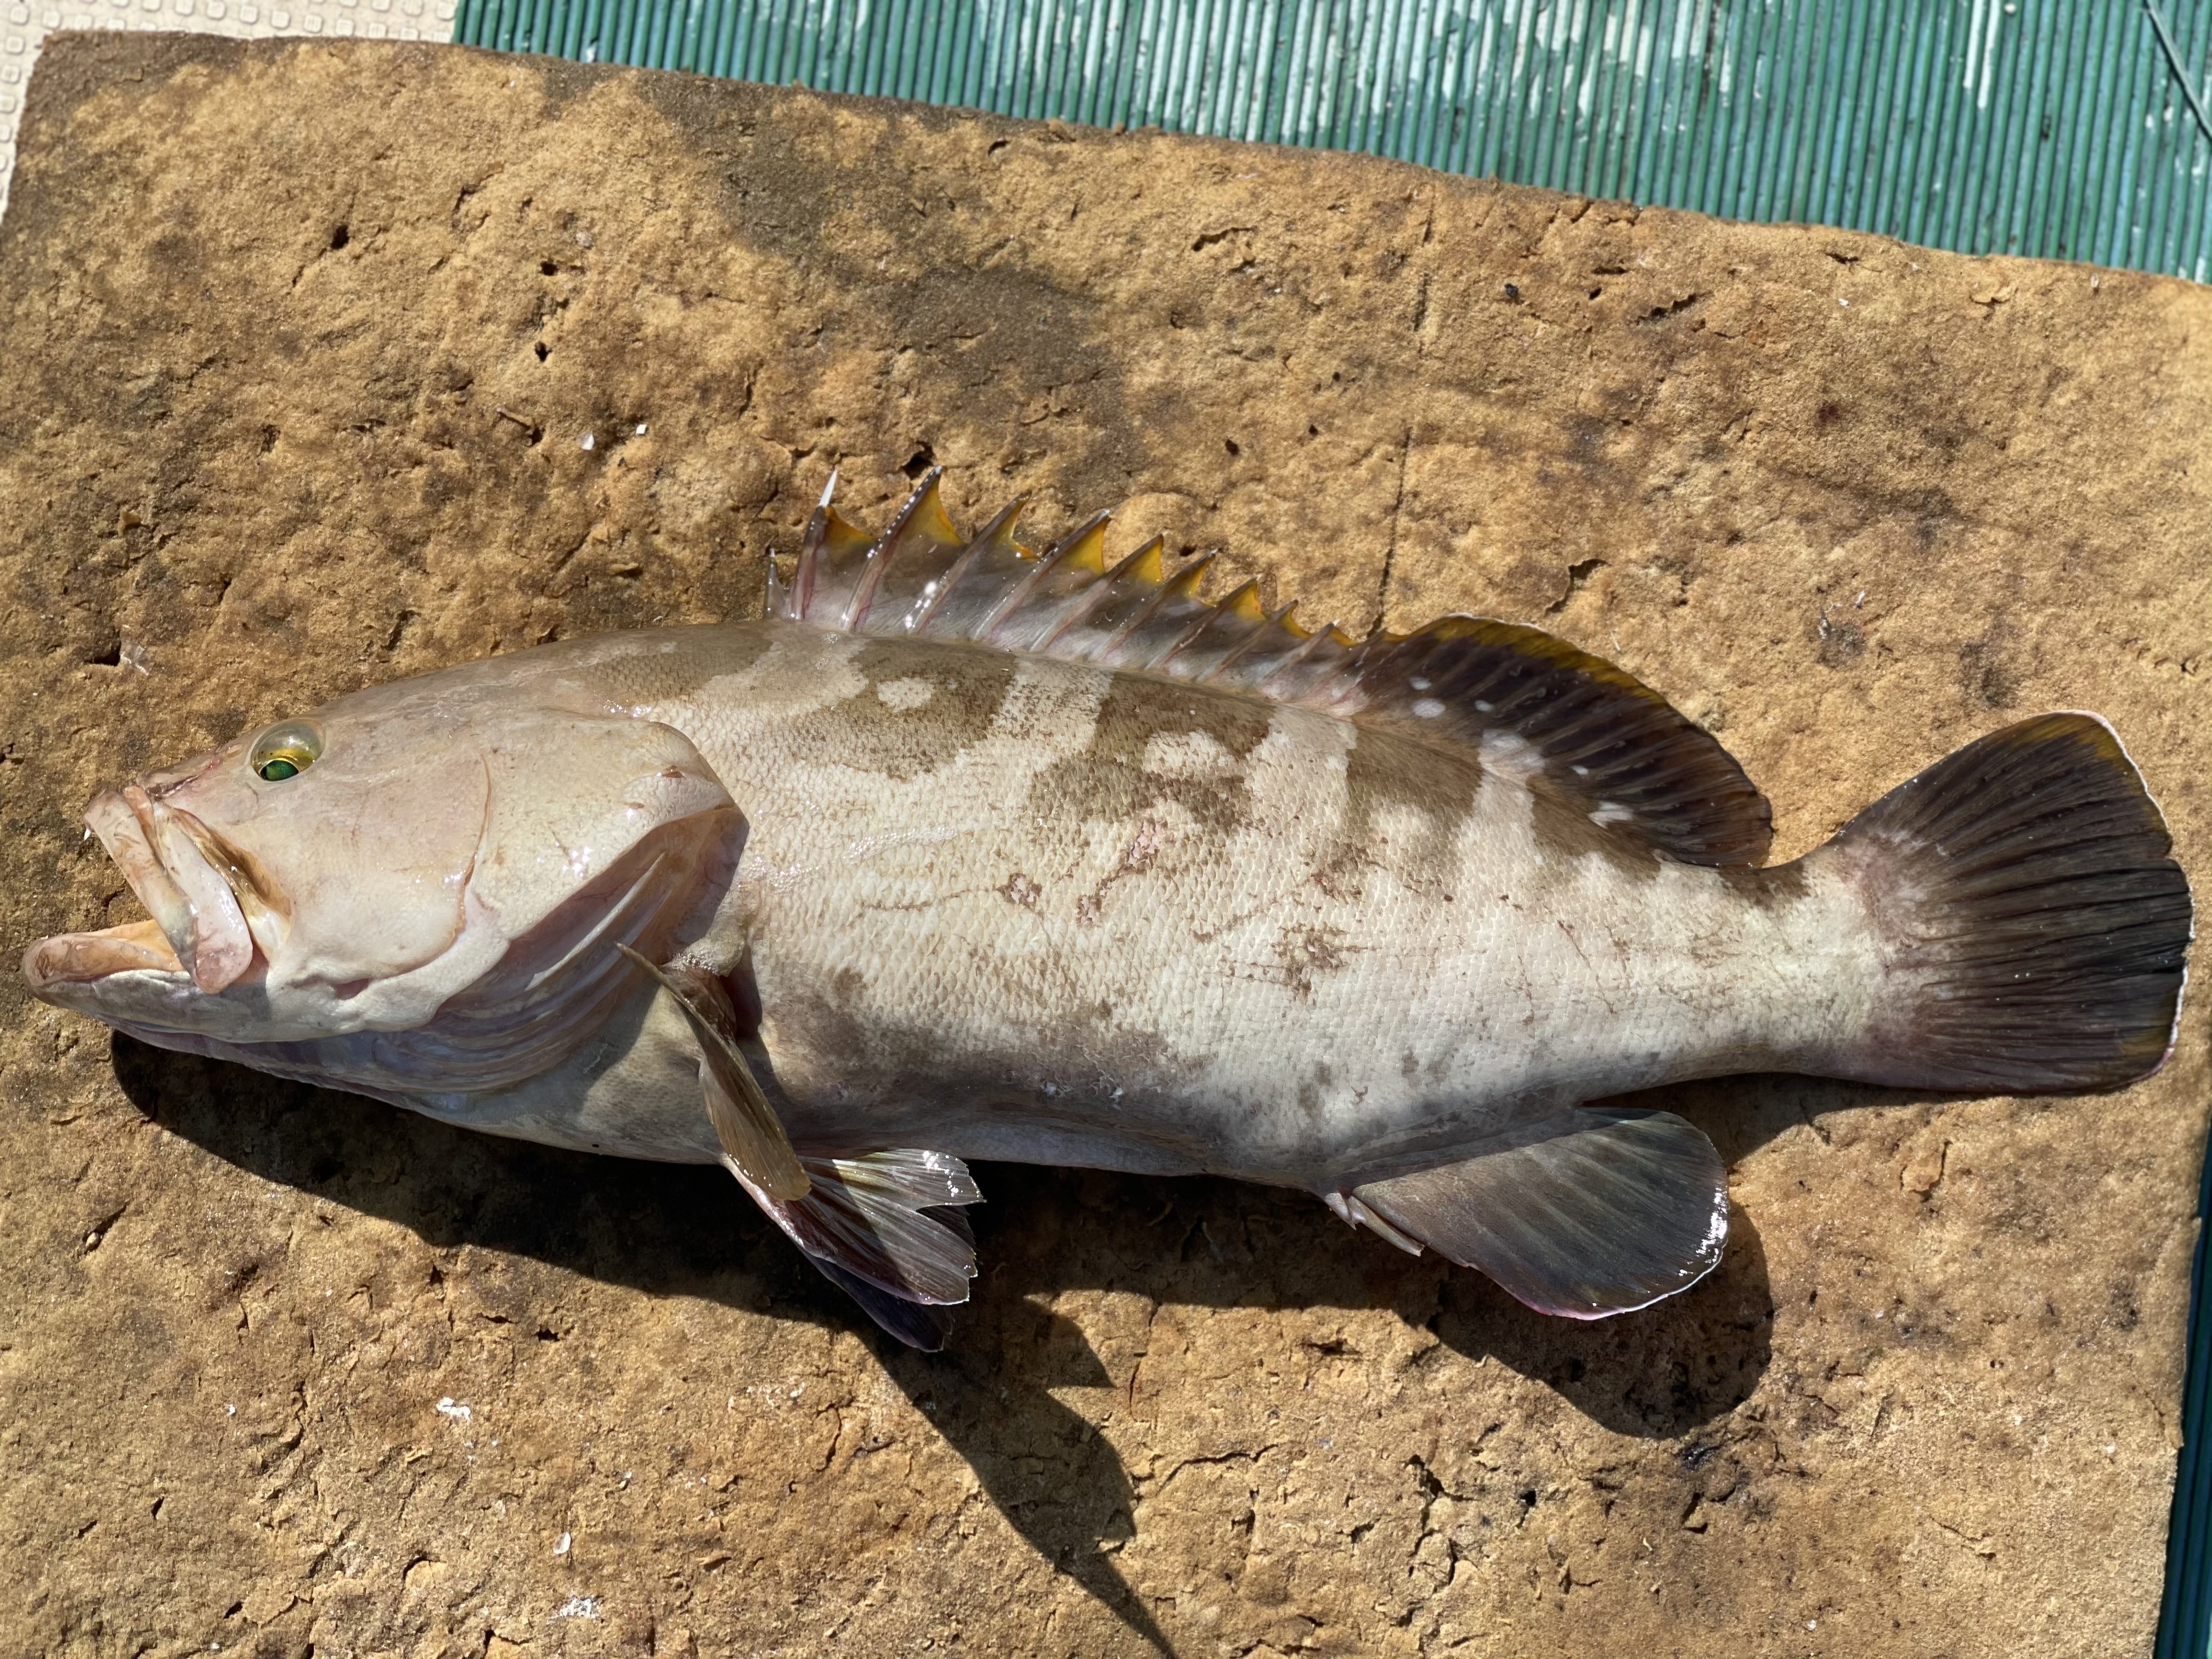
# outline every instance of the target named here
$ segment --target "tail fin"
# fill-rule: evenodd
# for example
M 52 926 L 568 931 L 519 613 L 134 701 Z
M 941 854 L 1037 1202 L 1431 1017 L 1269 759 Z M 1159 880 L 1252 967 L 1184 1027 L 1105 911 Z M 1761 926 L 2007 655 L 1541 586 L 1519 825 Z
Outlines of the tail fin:
M 2097 716 L 2064 712 L 2027 720 L 1980 738 L 1900 786 L 1852 820 L 1814 858 L 1841 862 L 1860 885 L 1886 945 L 1887 990 L 1864 1048 L 1848 1067 L 1849 1076 L 1891 1085 L 2000 1092 L 2057 1091 L 2118 1086 L 2155 1071 L 2171 1049 L 2191 929 L 2191 898 L 2160 815 L 2112 730 Z

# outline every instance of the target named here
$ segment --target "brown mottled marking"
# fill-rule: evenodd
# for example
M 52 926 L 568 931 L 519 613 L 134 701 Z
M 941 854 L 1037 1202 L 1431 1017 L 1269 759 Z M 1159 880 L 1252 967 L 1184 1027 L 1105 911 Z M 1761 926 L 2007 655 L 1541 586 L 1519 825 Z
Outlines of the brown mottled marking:
M 581 663 L 590 663 L 592 677 L 628 705 L 659 703 L 690 696 L 715 678 L 744 673 L 770 648 L 774 637 L 759 629 L 711 626 L 669 628 L 642 635 L 595 636 L 544 648 L 549 654 L 567 652 Z M 621 642 L 635 639 L 650 642 L 651 649 L 615 649 Z
M 1301 1000 L 1310 1000 L 1316 978 L 1343 969 L 1351 957 L 1368 948 L 1354 940 L 1350 933 L 1340 927 L 1305 923 L 1285 927 L 1279 938 L 1276 949 L 1285 982 Z
M 878 774 L 902 783 L 942 769 L 983 738 L 994 724 L 1013 683 L 1018 662 L 1012 657 L 969 648 L 872 641 L 862 645 L 849 661 L 865 681 L 863 688 L 811 717 L 823 757 L 860 771 Z
M 1243 827 L 1249 815 L 1249 795 L 1240 763 L 1267 738 L 1274 713 L 1267 704 L 1212 690 L 1132 675 L 1115 675 L 1099 707 L 1091 742 L 1083 753 L 1057 763 L 1042 772 L 1029 793 L 1028 810 L 1049 823 L 1123 823 L 1162 799 L 1177 804 L 1209 830 L 1225 835 Z M 1208 772 L 1178 774 L 1147 769 L 1147 757 L 1155 738 L 1194 736 L 1212 740 L 1234 763 Z
M 1545 853 L 1569 861 L 1595 856 L 1631 882 L 1639 884 L 1653 878 L 1661 868 L 1661 857 L 1650 846 L 1593 821 L 1586 799 L 1560 794 L 1547 774 L 1540 774 L 1531 781 L 1532 823 L 1537 843 Z
M 1806 861 L 1800 860 L 1787 865 L 1770 867 L 1723 866 L 1718 872 L 1728 888 L 1764 910 L 1787 906 L 1806 897 L 1810 890 Z
M 1400 819 L 1394 827 L 1403 833 L 1402 814 L 1409 811 L 1419 821 L 1393 872 L 1410 887 L 1433 899 L 1452 890 L 1461 866 L 1458 841 L 1486 777 L 1480 762 L 1471 750 L 1413 741 L 1388 731 L 1360 727 L 1346 757 L 1345 813 L 1340 846 L 1315 878 L 1326 890 L 1349 896 L 1359 891 L 1361 870 L 1381 868 L 1386 856 L 1381 827 L 1386 816 Z

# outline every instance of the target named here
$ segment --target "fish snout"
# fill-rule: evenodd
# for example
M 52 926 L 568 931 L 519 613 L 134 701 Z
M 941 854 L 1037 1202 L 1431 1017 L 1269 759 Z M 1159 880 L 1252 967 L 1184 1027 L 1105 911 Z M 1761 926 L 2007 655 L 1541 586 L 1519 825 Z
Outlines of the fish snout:
M 211 995 L 238 981 L 253 964 L 257 945 L 231 880 L 209 852 L 220 844 L 191 815 L 167 805 L 136 784 L 95 796 L 84 817 L 150 915 L 179 964 L 190 974 L 197 989 Z M 33 948 L 34 952 L 67 941 L 50 940 Z

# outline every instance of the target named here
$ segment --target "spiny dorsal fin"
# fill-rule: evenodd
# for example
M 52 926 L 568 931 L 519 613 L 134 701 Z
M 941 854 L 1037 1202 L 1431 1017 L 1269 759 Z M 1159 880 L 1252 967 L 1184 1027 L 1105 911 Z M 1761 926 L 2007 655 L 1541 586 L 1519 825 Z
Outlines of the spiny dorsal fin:
M 1358 641 L 1333 624 L 1314 633 L 1297 624 L 1290 605 L 1269 614 L 1250 581 L 1211 604 L 1197 590 L 1211 555 L 1170 574 L 1158 540 L 1108 568 L 1103 514 L 1041 555 L 1015 538 L 1018 499 L 972 541 L 963 541 L 945 515 L 933 470 L 880 538 L 872 539 L 836 514 L 825 494 L 809 525 L 790 583 L 771 574 L 770 613 L 842 632 L 960 641 L 1162 677 L 1301 706 L 1419 738 L 1480 749 L 1492 734 L 1517 739 L 1525 781 L 1603 827 L 1674 861 L 1719 866 L 1759 864 L 1771 836 L 1768 805 L 1721 745 L 1625 671 L 1533 627 L 1464 616 L 1444 617 L 1407 635 L 1379 633 Z

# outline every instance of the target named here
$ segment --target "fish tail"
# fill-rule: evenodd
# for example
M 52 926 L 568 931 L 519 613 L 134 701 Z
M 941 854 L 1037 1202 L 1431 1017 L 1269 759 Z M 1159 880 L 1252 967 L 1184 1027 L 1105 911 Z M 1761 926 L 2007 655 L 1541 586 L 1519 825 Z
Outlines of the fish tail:
M 2119 1086 L 2154 1072 L 2171 1052 L 2192 930 L 2191 898 L 2161 816 L 2112 727 L 2094 714 L 2063 713 L 2034 718 L 1981 738 L 1901 785 L 1853 819 L 1814 858 L 1856 885 L 1872 916 L 1884 963 L 1881 988 L 1864 1036 L 1830 1068 L 1857 1079 L 1905 1086 L 1995 1092 L 2063 1091 Z

